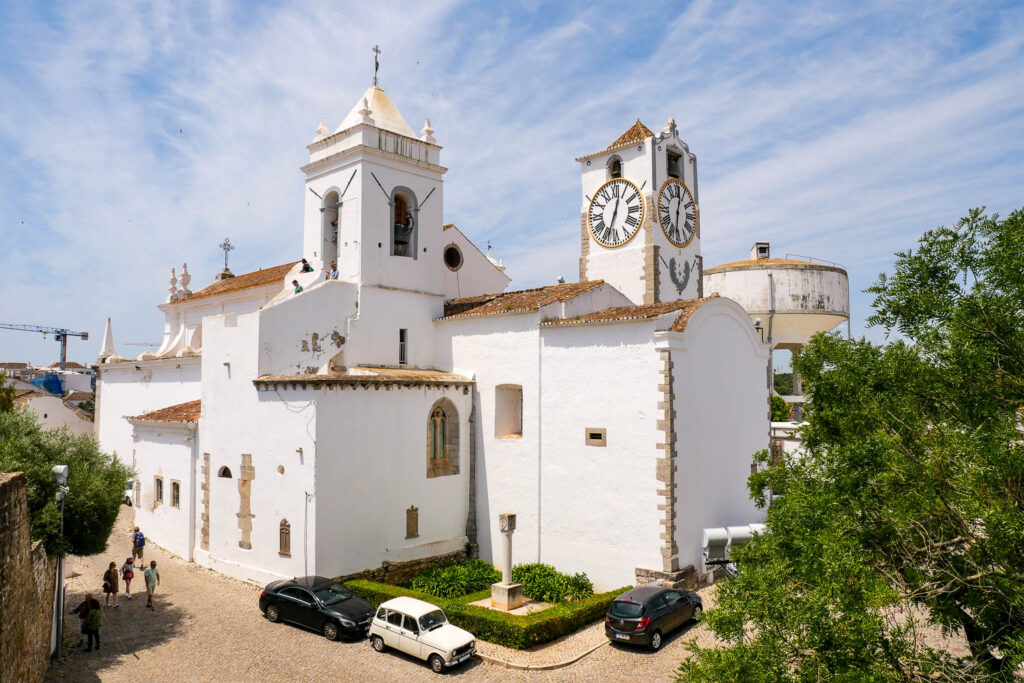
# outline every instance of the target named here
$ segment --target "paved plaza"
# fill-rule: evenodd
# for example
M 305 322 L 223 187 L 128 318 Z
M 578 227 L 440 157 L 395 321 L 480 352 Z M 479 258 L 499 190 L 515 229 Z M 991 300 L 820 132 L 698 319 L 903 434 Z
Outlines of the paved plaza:
M 133 583 L 134 600 L 125 600 L 122 589 L 119 608 L 106 607 L 101 631 L 102 649 L 92 652 L 68 646 L 65 660 L 52 665 L 47 680 L 140 682 L 156 680 L 247 681 L 334 680 L 347 681 L 437 681 L 425 663 L 392 651 L 382 654 L 374 652 L 366 639 L 358 642 L 330 642 L 318 634 L 290 625 L 269 623 L 257 609 L 260 588 L 205 570 L 148 543 L 144 558 L 157 560 L 162 582 L 156 593 L 156 611 L 145 610 L 145 588 L 140 573 Z M 550 670 L 529 671 L 509 668 L 476 658 L 444 675 L 454 679 L 479 681 L 672 681 L 674 668 L 686 656 L 685 644 L 693 639 L 710 640 L 710 635 L 700 625 L 677 632 L 658 653 L 605 643 L 600 621 L 577 634 L 532 653 L 516 652 L 482 642 L 479 649 L 493 659 L 543 665 L 567 660 L 599 644 L 596 650 L 568 666 Z M 101 600 L 102 573 L 111 560 L 121 564 L 130 553 L 131 508 L 124 507 L 106 553 L 73 561 L 74 576 L 69 582 L 69 606 L 76 606 L 90 590 Z M 72 615 L 65 624 L 71 646 L 77 638 L 77 618 Z

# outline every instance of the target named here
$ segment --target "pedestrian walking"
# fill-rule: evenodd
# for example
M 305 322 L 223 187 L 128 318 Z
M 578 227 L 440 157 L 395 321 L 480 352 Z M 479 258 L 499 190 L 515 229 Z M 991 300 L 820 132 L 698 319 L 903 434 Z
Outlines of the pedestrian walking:
M 150 609 L 155 609 L 153 602 L 153 596 L 156 588 L 160 582 L 160 576 L 157 567 L 156 561 L 152 560 L 149 567 L 145 570 L 144 575 L 147 592 L 147 603 L 146 607 Z
M 81 623 L 81 634 L 86 635 L 88 639 L 88 646 L 86 651 L 92 651 L 94 641 L 97 650 L 100 646 L 99 631 L 102 620 L 102 606 L 94 597 L 92 593 L 87 593 L 83 602 L 69 612 L 78 615 Z M 77 646 L 81 646 L 83 641 L 80 636 Z
M 103 576 L 103 589 L 105 596 L 105 605 L 109 607 L 111 596 L 113 596 L 114 607 L 118 609 L 118 600 L 119 584 L 118 571 L 115 562 L 110 562 L 108 568 Z
M 144 548 L 146 540 L 144 535 L 140 530 L 138 526 L 135 526 L 132 538 L 133 545 L 132 556 L 138 558 L 141 563 L 143 559 Z
M 121 574 L 126 586 L 126 598 L 130 600 L 132 597 L 130 589 L 131 582 L 134 577 L 134 557 L 128 557 L 121 568 Z

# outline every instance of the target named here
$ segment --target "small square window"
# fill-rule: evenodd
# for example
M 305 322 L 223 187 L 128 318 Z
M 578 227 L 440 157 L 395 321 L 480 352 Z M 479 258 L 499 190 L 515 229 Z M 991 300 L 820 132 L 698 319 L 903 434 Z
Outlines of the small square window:
M 606 446 L 606 428 L 586 428 L 585 433 L 585 444 L 591 446 Z
M 171 486 L 171 503 L 172 507 L 176 508 L 180 508 L 180 483 L 177 481 L 172 481 Z
M 155 502 L 159 504 L 163 502 L 163 481 L 162 477 L 155 477 Z

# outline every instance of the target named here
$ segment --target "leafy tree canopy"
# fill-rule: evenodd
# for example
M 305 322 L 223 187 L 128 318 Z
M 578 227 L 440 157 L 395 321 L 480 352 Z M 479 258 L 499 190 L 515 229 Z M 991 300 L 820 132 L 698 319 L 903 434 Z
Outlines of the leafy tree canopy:
M 790 419 L 791 415 L 791 406 L 780 396 L 773 394 L 770 398 L 770 412 L 772 421 L 785 421 Z
M 751 494 L 762 507 L 777 493 L 767 511 L 767 532 L 736 553 L 741 576 L 719 587 L 719 607 L 706 613 L 709 624 L 725 645 L 716 649 L 693 647 L 694 657 L 681 665 L 680 676 L 694 681 L 825 680 L 851 681 L 928 680 L 1010 680 L 1024 661 L 1024 456 L 1020 418 L 1024 395 L 1024 210 L 1002 219 L 974 210 L 954 227 L 926 231 L 916 249 L 898 254 L 893 274 L 881 276 L 873 287 L 875 313 L 869 320 L 902 338 L 884 346 L 819 334 L 794 362 L 810 401 L 805 412 L 804 454 L 750 477 Z M 933 635 L 942 632 L 967 645 L 948 652 Z
M 130 473 L 128 468 L 101 452 L 96 441 L 89 435 L 72 436 L 66 429 L 44 430 L 39 427 L 33 414 L 26 409 L 0 410 L 0 472 L 25 471 L 32 538 L 43 541 L 49 553 L 71 553 L 79 555 L 91 555 L 104 551 L 124 497 L 125 486 Z M 59 464 L 69 465 L 68 492 L 65 500 L 64 535 L 60 535 L 60 509 L 56 500 L 57 486 L 52 477 L 51 468 Z

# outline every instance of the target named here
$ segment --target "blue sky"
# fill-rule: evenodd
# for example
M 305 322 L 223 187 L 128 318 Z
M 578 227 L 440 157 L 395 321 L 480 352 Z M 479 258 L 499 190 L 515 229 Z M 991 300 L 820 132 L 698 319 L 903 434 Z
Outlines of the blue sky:
M 620 3 L 345 3 L 325 3 L 178 2 L 2 3 L 0 22 L 0 321 L 88 329 L 91 341 L 70 340 L 69 358 L 89 363 L 97 353 L 105 319 L 112 316 L 121 354 L 141 352 L 127 341 L 160 341 L 169 269 L 188 261 L 195 290 L 212 280 L 223 258 L 216 245 L 227 235 L 238 245 L 231 262 L 236 273 L 285 262 L 301 255 L 302 165 L 320 115 L 335 127 L 370 82 L 373 44 L 382 47 L 381 84 L 416 130 L 429 115 L 446 164 L 445 214 L 482 247 L 490 240 L 518 289 L 577 277 L 580 168 L 573 158 L 606 147 L 638 117 L 656 131 L 672 115 L 699 162 L 705 265 L 744 258 L 754 240 L 771 240 L 774 255 L 803 254 L 842 263 L 850 271 L 854 333 L 881 340 L 881 331 L 863 329 L 871 299 L 860 292 L 927 228 L 952 223 L 976 205 L 1004 214 L 1024 204 L 1024 8 L 1018 3 Z M 57 345 L 35 334 L 0 331 L 0 361 L 51 362 Z

